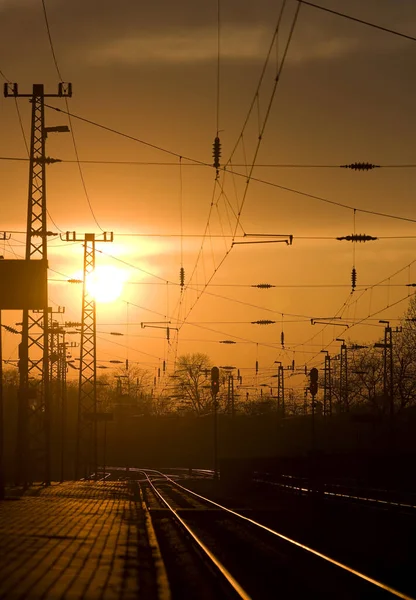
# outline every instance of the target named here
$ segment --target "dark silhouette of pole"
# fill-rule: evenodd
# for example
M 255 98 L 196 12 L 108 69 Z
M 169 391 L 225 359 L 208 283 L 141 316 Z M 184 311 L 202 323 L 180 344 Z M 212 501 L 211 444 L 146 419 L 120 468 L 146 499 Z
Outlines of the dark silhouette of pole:
M 309 387 L 312 397 L 312 443 L 313 449 L 315 446 L 315 397 L 317 393 L 318 389 L 318 378 L 319 374 L 317 368 L 312 368 L 309 373 L 310 381 L 310 387 Z
M 2 347 L 2 334 L 1 309 L 0 311 L 0 500 L 4 499 L 5 493 L 5 487 L 4 464 L 4 407 L 3 384 L 3 370 Z
M 45 93 L 43 84 L 34 84 L 30 94 L 19 93 L 17 83 L 5 83 L 4 88 L 4 97 L 29 97 L 32 105 L 31 135 L 29 161 L 29 180 L 25 260 L 35 259 L 41 261 L 42 268 L 43 306 L 39 315 L 35 315 L 27 308 L 23 308 L 22 329 L 22 339 L 19 349 L 19 372 L 18 425 L 16 455 L 16 480 L 26 488 L 29 482 L 40 476 L 48 486 L 50 482 L 51 444 L 50 400 L 49 393 L 48 312 L 47 260 L 47 236 L 51 234 L 47 230 L 46 187 L 46 165 L 58 161 L 45 155 L 45 142 L 49 132 L 69 132 L 68 126 L 45 127 L 44 116 L 44 97 L 72 97 L 72 85 L 60 82 L 57 93 L 51 94 Z M 28 384 L 33 377 L 38 383 L 34 387 Z M 39 360 L 39 349 L 43 357 Z
M 392 330 L 389 321 L 381 320 L 379 322 L 386 325 L 384 333 L 384 343 L 381 344 L 377 343 L 373 346 L 383 348 L 383 394 L 385 399 L 388 399 L 389 407 L 389 413 L 390 423 L 393 424 L 394 414 L 394 380 L 393 357 L 393 345 Z
M 336 338 L 336 340 L 342 342 L 340 350 L 340 396 L 341 410 L 348 412 L 349 410 L 348 383 L 348 365 L 347 346 L 344 339 Z
M 324 372 L 324 403 L 323 410 L 324 416 L 331 415 L 332 413 L 332 399 L 331 376 L 331 357 L 327 350 L 321 350 L 322 353 L 325 353 Z
M 213 402 L 214 416 L 214 479 L 217 480 L 218 478 L 218 434 L 217 411 L 217 396 L 219 389 L 219 371 L 218 367 L 213 367 L 211 370 L 211 390 Z

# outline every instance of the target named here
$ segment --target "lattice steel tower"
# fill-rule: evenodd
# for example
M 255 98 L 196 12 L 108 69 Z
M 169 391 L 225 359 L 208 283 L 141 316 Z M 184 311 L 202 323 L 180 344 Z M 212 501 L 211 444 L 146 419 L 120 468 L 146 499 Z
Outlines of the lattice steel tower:
M 45 165 L 56 161 L 45 156 L 45 141 L 49 131 L 68 131 L 67 127 L 46 128 L 44 122 L 44 97 L 69 97 L 73 94 L 71 84 L 60 83 L 56 94 L 45 94 L 43 84 L 33 84 L 32 94 L 20 94 L 16 83 L 4 85 L 4 96 L 9 97 L 29 97 L 32 104 L 31 134 L 29 164 L 29 180 L 25 261 L 36 260 L 42 261 L 45 274 L 44 305 L 43 309 L 36 313 L 27 309 L 23 309 L 22 332 L 22 341 L 19 347 L 19 370 L 20 378 L 18 402 L 17 468 L 16 479 L 25 486 L 36 478 L 50 484 L 50 428 L 48 330 L 47 255 L 47 226 Z
M 96 381 L 96 303 L 88 288 L 87 282 L 88 278 L 95 270 L 95 242 L 113 242 L 113 232 L 104 232 L 100 237 L 93 233 L 89 233 L 79 236 L 74 232 L 66 232 L 65 241 L 84 241 L 83 295 L 82 300 L 82 314 L 80 356 L 79 387 L 76 455 L 75 474 L 76 478 L 89 476 L 93 472 L 97 477 L 98 461 L 97 430 L 97 404 Z

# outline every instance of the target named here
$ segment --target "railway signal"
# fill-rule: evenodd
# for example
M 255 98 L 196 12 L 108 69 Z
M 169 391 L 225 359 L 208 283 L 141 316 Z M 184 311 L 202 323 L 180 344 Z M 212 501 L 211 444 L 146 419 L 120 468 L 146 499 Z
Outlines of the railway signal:
M 313 367 L 310 371 L 309 375 L 310 379 L 310 386 L 309 388 L 312 396 L 314 397 L 316 394 L 318 390 L 318 369 Z
M 216 397 L 218 393 L 219 389 L 219 371 L 218 367 L 213 367 L 211 370 L 211 390 L 214 397 Z

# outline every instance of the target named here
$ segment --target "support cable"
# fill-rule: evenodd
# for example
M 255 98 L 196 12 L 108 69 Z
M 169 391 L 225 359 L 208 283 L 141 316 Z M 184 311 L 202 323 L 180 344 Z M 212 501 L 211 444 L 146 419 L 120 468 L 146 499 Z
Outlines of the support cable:
M 73 146 L 79 173 L 86 200 L 93 218 L 97 226 L 102 233 L 104 231 L 97 219 L 94 211 L 92 205 L 87 188 L 81 164 L 79 158 L 78 150 L 69 109 L 68 98 L 64 98 L 66 109 Z M 60 69 L 58 64 L 50 30 L 45 0 L 42 0 L 43 13 L 50 47 L 55 67 L 59 78 L 62 83 L 63 80 Z M 60 230 L 62 234 L 64 230 Z

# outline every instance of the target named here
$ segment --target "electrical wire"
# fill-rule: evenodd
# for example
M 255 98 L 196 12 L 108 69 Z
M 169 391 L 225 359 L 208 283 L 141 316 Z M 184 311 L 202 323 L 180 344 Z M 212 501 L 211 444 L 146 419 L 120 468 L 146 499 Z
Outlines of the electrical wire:
M 103 232 L 104 231 L 97 219 L 94 211 L 92 205 L 86 184 L 82 168 L 80 163 L 78 150 L 69 108 L 68 100 L 65 95 L 64 100 L 67 112 L 69 127 L 73 144 L 73 146 L 79 173 L 84 194 L 92 216 L 98 228 Z M 55 67 L 59 78 L 62 83 L 63 80 L 60 69 L 58 64 L 50 30 L 45 0 L 42 0 L 43 13 L 50 47 Z
M 352 206 L 299 190 L 268 181 L 251 175 L 249 180 L 259 183 L 319 201 L 325 203 L 343 208 L 353 211 L 354 209 L 358 212 L 410 222 L 416 222 L 416 219 L 381 212 Z M 184 159 L 197 164 L 214 168 L 209 164 L 199 160 L 190 158 L 145 141 L 138 138 L 103 125 L 93 121 L 55 107 L 45 104 L 45 107 L 68 115 L 97 127 L 145 145 L 178 158 L 182 157 Z M 247 179 L 247 175 L 224 166 L 220 170 L 226 171 L 238 177 L 242 177 Z
M 166 166 L 179 167 L 179 163 L 175 162 L 147 161 L 121 160 L 97 160 L 81 159 L 78 161 L 82 164 L 113 165 L 152 166 Z M 256 168 L 289 168 L 338 169 L 343 168 L 344 165 L 334 164 L 323 164 L 279 163 L 255 163 Z M 395 168 L 416 168 L 416 164 L 408 163 L 402 164 L 383 164 L 377 165 L 378 169 Z M 182 162 L 180 164 L 181 167 L 204 167 L 213 168 L 212 164 L 201 162 Z M 27 162 L 30 159 L 20 157 L 2 156 L 0 160 L 9 161 L 23 161 Z M 251 163 L 234 163 L 230 163 L 234 167 L 241 167 L 248 168 L 254 165 Z M 77 163 L 77 160 L 65 159 L 59 159 L 58 163 Z
M 297 0 L 298 3 L 309 6 L 322 11 L 356 22 L 373 28 L 379 30 L 413 41 L 416 41 L 416 37 L 411 36 L 395 30 L 377 25 L 371 22 L 366 21 L 328 8 L 313 3 L 306 0 Z

